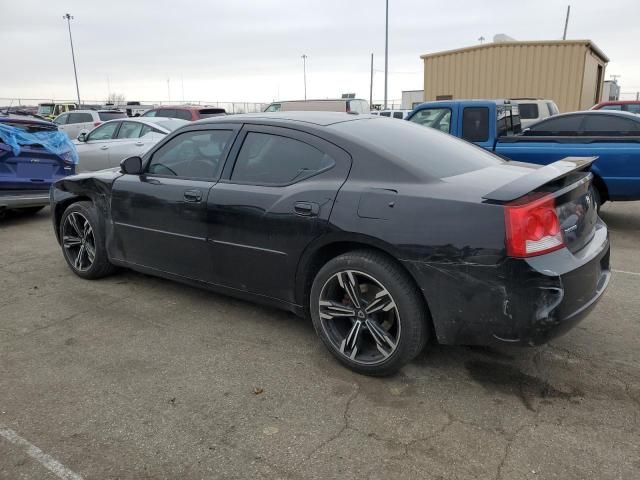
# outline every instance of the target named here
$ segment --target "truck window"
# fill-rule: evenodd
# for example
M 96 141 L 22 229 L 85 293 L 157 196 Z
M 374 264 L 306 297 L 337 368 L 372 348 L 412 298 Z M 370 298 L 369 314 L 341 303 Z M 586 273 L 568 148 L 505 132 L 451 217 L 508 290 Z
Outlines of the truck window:
M 535 119 L 539 117 L 539 112 L 538 105 L 534 103 L 519 103 L 518 106 L 519 106 L 520 116 L 523 119 Z
M 451 111 L 449 108 L 428 108 L 417 111 L 410 119 L 410 121 L 421 125 L 437 129 L 446 133 L 450 133 Z
M 488 140 L 489 136 L 489 109 L 486 107 L 466 107 L 463 112 L 462 125 L 462 138 L 470 142 L 483 142 Z
M 559 111 L 555 103 L 553 102 L 546 102 L 550 115 L 551 116 L 559 114 Z

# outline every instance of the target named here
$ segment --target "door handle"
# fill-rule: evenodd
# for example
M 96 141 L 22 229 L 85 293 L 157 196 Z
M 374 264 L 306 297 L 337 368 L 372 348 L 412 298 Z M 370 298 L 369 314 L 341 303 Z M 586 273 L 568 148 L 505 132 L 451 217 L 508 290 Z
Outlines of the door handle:
M 200 202 L 202 199 L 202 192 L 199 190 L 186 190 L 183 195 L 185 200 L 189 202 Z
M 299 201 L 294 204 L 294 210 L 296 214 L 303 216 L 317 216 L 319 212 L 319 205 L 313 202 Z
M 102 150 L 107 150 L 108 148 L 108 146 L 104 145 L 99 148 Z

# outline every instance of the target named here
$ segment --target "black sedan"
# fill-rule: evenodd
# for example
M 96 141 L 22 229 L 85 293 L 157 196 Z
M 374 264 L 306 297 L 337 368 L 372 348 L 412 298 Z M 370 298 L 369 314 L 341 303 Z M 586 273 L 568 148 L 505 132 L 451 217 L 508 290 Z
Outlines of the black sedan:
M 417 355 L 429 340 L 447 344 L 540 344 L 569 329 L 595 305 L 609 282 L 609 244 L 607 228 L 598 216 L 590 193 L 589 159 L 568 159 L 544 167 L 505 161 L 481 149 L 443 133 L 414 124 L 376 117 L 316 112 L 293 112 L 222 117 L 196 122 L 173 132 L 141 158 L 133 156 L 122 161 L 120 169 L 78 175 L 56 182 L 51 193 L 54 227 L 65 259 L 75 274 L 93 280 L 125 267 L 279 307 L 310 317 L 318 334 L 333 355 L 354 371 L 377 376 L 392 373 Z

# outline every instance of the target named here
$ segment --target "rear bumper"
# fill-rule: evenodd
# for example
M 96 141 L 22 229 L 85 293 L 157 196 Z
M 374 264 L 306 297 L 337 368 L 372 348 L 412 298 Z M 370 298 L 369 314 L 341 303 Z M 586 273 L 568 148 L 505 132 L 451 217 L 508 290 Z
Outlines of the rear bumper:
M 49 194 L 48 190 L 0 190 L 0 209 L 17 209 L 22 208 L 44 206 L 49 204 Z
M 527 259 L 508 259 L 497 265 L 479 265 L 471 263 L 439 265 L 414 262 L 405 262 L 422 288 L 430 310 L 439 343 L 457 345 L 481 345 L 502 344 L 539 345 L 565 333 L 588 315 L 603 295 L 610 280 L 609 256 L 610 246 L 606 226 L 600 220 L 593 238 L 583 249 L 574 254 L 566 249 Z

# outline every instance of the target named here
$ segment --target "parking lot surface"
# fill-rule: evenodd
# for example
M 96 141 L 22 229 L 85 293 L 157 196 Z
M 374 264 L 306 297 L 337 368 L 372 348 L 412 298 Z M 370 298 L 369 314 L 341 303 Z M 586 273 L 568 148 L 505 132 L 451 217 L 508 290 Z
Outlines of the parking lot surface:
M 31 218 L 17 216 L 0 222 L 0 479 L 253 479 L 257 478 L 462 479 L 639 479 L 640 467 L 640 203 L 605 204 L 601 215 L 611 228 L 613 277 L 609 289 L 591 316 L 566 335 L 539 349 L 432 347 L 394 377 L 378 379 L 359 376 L 338 365 L 316 337 L 311 324 L 290 314 L 127 271 L 99 281 L 83 281 L 68 270 L 52 232 L 48 208 Z

